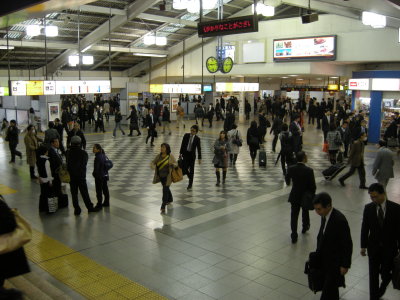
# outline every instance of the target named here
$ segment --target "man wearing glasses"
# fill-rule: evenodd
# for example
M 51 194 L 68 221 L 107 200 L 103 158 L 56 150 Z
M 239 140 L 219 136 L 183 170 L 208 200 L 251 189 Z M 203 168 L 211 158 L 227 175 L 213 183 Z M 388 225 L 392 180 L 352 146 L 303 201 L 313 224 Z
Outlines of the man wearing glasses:
M 196 157 L 196 148 L 198 154 L 199 164 L 201 164 L 201 146 L 200 139 L 197 135 L 198 131 L 198 125 L 192 125 L 190 133 L 186 133 L 183 138 L 180 150 L 180 156 L 183 161 L 183 167 L 182 165 L 183 174 L 188 176 L 189 180 L 189 184 L 187 188 L 189 191 L 192 187 L 194 174 L 194 169 Z

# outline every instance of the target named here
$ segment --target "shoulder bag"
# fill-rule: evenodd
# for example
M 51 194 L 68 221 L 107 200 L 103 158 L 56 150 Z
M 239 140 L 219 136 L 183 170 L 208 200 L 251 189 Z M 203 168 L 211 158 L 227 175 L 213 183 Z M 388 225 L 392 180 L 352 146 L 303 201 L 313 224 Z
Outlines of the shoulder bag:
M 171 172 L 171 179 L 173 183 L 176 183 L 182 180 L 183 180 L 183 172 L 181 168 L 179 167 L 175 167 L 177 168 L 173 168 Z
M 32 239 L 32 229 L 28 223 L 20 214 L 17 209 L 13 209 L 12 211 L 15 217 L 16 222 L 17 226 L 14 231 L 4 234 L 0 235 L 0 255 L 3 254 L 14 251 L 20 248 L 27 243 Z

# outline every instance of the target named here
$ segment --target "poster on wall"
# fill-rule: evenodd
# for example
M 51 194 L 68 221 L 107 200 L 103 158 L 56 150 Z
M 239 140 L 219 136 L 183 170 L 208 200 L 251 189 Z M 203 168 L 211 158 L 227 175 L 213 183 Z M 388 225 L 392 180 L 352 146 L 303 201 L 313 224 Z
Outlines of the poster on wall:
M 48 103 L 48 116 L 49 121 L 53 121 L 57 118 L 60 118 L 60 108 L 59 103 Z
M 179 101 L 179 98 L 171 98 L 171 112 L 176 112 L 177 110 L 178 105 Z
M 336 60 L 336 35 L 330 35 L 332 36 L 327 36 L 307 37 L 303 38 L 281 39 L 275 39 L 273 42 L 273 48 L 274 50 L 273 59 L 275 61 L 306 60 Z

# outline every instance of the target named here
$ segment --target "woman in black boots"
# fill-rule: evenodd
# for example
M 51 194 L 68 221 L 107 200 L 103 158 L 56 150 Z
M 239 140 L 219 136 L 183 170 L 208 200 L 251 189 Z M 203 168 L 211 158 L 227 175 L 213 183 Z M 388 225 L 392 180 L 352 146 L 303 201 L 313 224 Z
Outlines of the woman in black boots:
M 229 140 L 228 139 L 225 131 L 221 131 L 219 135 L 219 138 L 215 141 L 214 146 L 214 154 L 213 163 L 216 169 L 216 171 L 217 181 L 216 186 L 220 186 L 220 168 L 224 169 L 223 170 L 223 177 L 222 181 L 223 185 L 225 183 L 228 164 L 228 155 L 230 148 Z

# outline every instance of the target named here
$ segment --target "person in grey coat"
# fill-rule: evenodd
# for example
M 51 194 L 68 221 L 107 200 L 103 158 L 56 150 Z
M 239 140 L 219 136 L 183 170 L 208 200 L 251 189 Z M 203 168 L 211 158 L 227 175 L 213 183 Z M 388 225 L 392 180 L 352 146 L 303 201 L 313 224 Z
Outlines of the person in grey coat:
M 215 141 L 214 146 L 214 156 L 213 161 L 212 161 L 216 170 L 217 181 L 216 186 L 220 186 L 220 168 L 224 169 L 223 170 L 223 178 L 222 183 L 224 184 L 225 182 L 228 164 L 228 154 L 230 150 L 230 144 L 225 131 L 221 131 L 217 140 Z
M 379 149 L 373 165 L 372 173 L 377 181 L 379 183 L 383 185 L 385 190 L 390 178 L 394 178 L 394 174 L 393 167 L 394 164 L 393 153 L 390 149 L 387 148 L 387 142 L 384 140 L 379 140 Z

